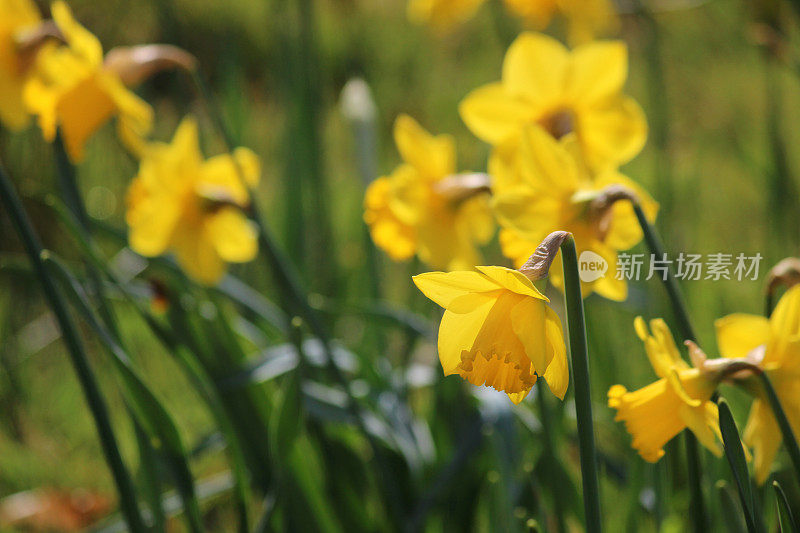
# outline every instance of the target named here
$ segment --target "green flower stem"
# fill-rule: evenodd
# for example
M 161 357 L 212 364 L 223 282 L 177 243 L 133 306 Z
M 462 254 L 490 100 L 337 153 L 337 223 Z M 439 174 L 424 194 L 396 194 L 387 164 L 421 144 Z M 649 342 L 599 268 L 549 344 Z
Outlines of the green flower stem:
M 575 399 L 585 514 L 586 529 L 587 533 L 599 533 L 602 528 L 600 509 L 600 496 L 597 469 L 597 459 L 594 435 L 590 388 L 588 352 L 582 294 L 578 271 L 577 254 L 573 237 L 569 235 L 561 245 L 564 275 L 565 299 L 567 314 L 569 341 L 575 389 Z
M 42 286 L 43 292 L 57 320 L 72 363 L 95 421 L 103 453 L 110 469 L 119 493 L 121 511 L 130 530 L 137 533 L 147 531 L 138 506 L 135 489 L 129 473 L 122 459 L 111 422 L 108 409 L 104 401 L 97 381 L 90 366 L 75 325 L 70 315 L 62 294 L 56 286 L 40 257 L 42 246 L 4 168 L 0 165 L 0 199 L 7 209 L 9 216 L 17 230 Z
M 779 398 L 769 378 L 766 373 L 758 369 L 757 373 L 760 378 L 768 401 L 782 433 L 784 444 L 790 457 L 798 481 L 800 481 L 800 448 L 788 419 L 782 406 Z
M 702 486 L 702 477 L 700 451 L 696 437 L 690 430 L 684 430 L 684 437 L 690 493 L 690 508 L 695 531 L 700 532 L 707 530 L 708 520 L 705 507 Z M 686 305 L 676 279 L 673 275 L 671 269 L 667 268 L 666 275 L 662 280 L 678 323 L 679 335 L 685 340 L 696 342 L 697 338 L 690 321 Z M 654 227 L 650 223 L 637 200 L 631 199 L 635 214 L 644 235 L 645 240 L 652 254 L 659 258 L 665 257 L 663 247 Z

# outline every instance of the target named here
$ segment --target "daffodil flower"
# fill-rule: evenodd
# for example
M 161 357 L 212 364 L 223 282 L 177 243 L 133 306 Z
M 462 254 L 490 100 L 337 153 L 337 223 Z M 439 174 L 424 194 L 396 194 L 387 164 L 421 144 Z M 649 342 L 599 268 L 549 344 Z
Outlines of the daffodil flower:
M 613 31 L 618 25 L 618 20 L 611 0 L 503 0 L 510 13 L 520 18 L 530 29 L 545 30 L 557 15 L 563 16 L 567 23 L 569 41 L 576 44 L 588 42 L 597 35 Z M 427 25 L 440 34 L 447 33 L 473 17 L 485 0 L 408 0 L 408 17 L 414 22 Z
M 528 32 L 522 34 L 512 43 L 504 59 L 501 81 L 483 86 L 470 93 L 460 104 L 460 114 L 465 123 L 476 136 L 493 145 L 499 145 L 520 135 L 527 124 L 538 124 L 556 139 L 573 137 L 587 165 L 594 171 L 615 168 L 633 158 L 643 147 L 647 132 L 646 120 L 640 107 L 634 100 L 622 93 L 628 70 L 627 50 L 624 43 L 618 41 L 596 42 L 579 46 L 571 52 L 556 40 L 543 34 Z
M 548 299 L 537 290 L 531 281 L 521 272 L 497 266 L 478 266 L 477 271 L 434 272 L 417 275 L 413 279 L 415 284 L 426 296 L 445 309 L 439 330 L 438 343 L 439 356 L 445 375 L 457 374 L 474 385 L 484 385 L 506 393 L 515 405 L 523 400 L 541 375 L 553 394 L 563 400 L 570 378 L 560 319 L 547 304 Z
M 556 141 L 539 126 L 532 125 L 525 128 L 518 142 L 512 146 L 507 144 L 494 150 L 489 163 L 493 194 L 492 205 L 501 227 L 500 240 L 503 253 L 514 261 L 515 266 L 521 266 L 543 238 L 554 230 L 570 231 L 574 236 L 578 253 L 592 251 L 608 265 L 605 274 L 594 280 L 581 283 L 584 295 L 594 292 L 612 300 L 621 301 L 627 299 L 627 282 L 623 279 L 617 279 L 617 251 L 630 249 L 642 239 L 642 233 L 630 201 L 618 201 L 603 209 L 592 209 L 593 201 L 610 187 L 618 186 L 634 192 L 648 218 L 655 219 L 658 206 L 641 187 L 617 171 L 607 170 L 593 176 L 573 153 L 577 150 L 570 138 Z M 560 261 L 555 261 L 549 275 L 555 286 L 563 287 L 563 273 Z
M 67 5 L 61 1 L 56 1 L 52 6 L 52 16 L 65 41 L 65 45 L 47 43 L 38 54 L 29 79 L 24 87 L 24 100 L 29 110 L 36 115 L 45 139 L 51 141 L 55 138 L 56 130 L 60 129 L 68 155 L 73 162 L 83 158 L 85 144 L 92 134 L 113 117 L 117 116 L 117 127 L 121 139 L 134 153 L 139 153 L 152 126 L 153 114 L 150 106 L 125 87 L 117 73 L 104 67 L 102 46 L 97 38 L 76 21 Z
M 761 316 L 745 314 L 732 314 L 716 321 L 717 341 L 720 354 L 727 358 L 745 358 L 754 362 L 766 372 L 775 389 L 795 435 L 800 435 L 800 285 L 795 285 L 784 294 L 769 319 Z M 744 433 L 744 442 L 753 448 L 755 477 L 760 485 L 765 482 L 783 438 L 770 406 L 766 398 L 758 397 L 753 402 Z
M 42 20 L 35 4 L 32 0 L 0 0 L 0 121 L 4 126 L 14 130 L 22 129 L 28 122 L 29 115 L 24 105 L 22 96 L 24 83 L 27 77 L 28 65 L 19 48 L 19 41 L 21 36 L 37 27 Z
M 615 385 L 608 391 L 608 405 L 617 411 L 616 420 L 624 422 L 627 430 L 633 437 L 632 445 L 647 462 L 657 462 L 664 454 L 663 446 L 684 429 L 689 428 L 697 437 L 699 441 L 716 455 L 721 457 L 722 453 L 717 405 L 710 400 L 718 382 L 710 375 L 700 369 L 691 367 L 681 359 L 673 337 L 666 323 L 659 318 L 650 322 L 651 334 L 641 316 L 635 319 L 636 332 L 643 342 L 650 362 L 659 380 L 641 389 L 631 392 L 621 385 Z
M 444 33 L 469 20 L 486 0 L 409 0 L 407 8 L 409 19 L 416 23 L 429 25 L 435 32 Z
M 612 2 L 608 0 L 505 0 L 505 4 L 510 12 L 522 18 L 531 29 L 540 30 L 546 29 L 556 15 L 561 14 L 567 22 L 568 39 L 570 43 L 579 44 L 589 42 L 597 35 L 610 32 L 618 26 L 619 22 Z
M 245 147 L 236 149 L 233 155 L 223 154 L 204 160 L 199 148 L 197 126 L 193 118 L 186 118 L 177 129 L 171 144 L 153 143 L 145 147 L 138 174 L 128 190 L 126 220 L 129 227 L 129 240 L 131 248 L 141 255 L 152 257 L 171 251 L 175 253 L 178 263 L 192 278 L 209 285 L 216 283 L 226 271 L 226 263 L 240 263 L 252 260 L 257 254 L 257 229 L 242 211 L 249 203 L 249 196 L 240 176 L 244 178 L 250 187 L 258 183 L 260 172 L 260 164 L 256 155 Z
M 367 189 L 364 204 L 365 209 L 364 220 L 369 226 L 373 241 L 394 260 L 405 260 L 417 254 L 421 260 L 435 268 L 450 270 L 470 269 L 481 261 L 475 246 L 491 238 L 494 228 L 488 203 L 487 183 L 484 176 L 471 174 L 456 174 L 455 147 L 453 139 L 447 135 L 432 136 L 409 116 L 401 115 L 395 122 L 394 132 L 395 142 L 404 161 L 391 175 L 378 178 Z

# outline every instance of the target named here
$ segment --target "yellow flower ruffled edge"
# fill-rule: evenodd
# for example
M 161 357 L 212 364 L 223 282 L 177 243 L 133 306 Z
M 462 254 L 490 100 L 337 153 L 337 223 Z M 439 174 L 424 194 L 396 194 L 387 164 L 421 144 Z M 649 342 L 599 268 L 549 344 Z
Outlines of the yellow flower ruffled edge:
M 569 384 L 569 372 L 561 323 L 556 313 L 547 305 L 548 301 L 521 272 L 498 266 L 479 266 L 476 271 L 434 272 L 413 276 L 414 283 L 427 297 L 445 309 L 438 333 L 438 349 L 440 361 L 445 375 L 457 374 L 474 385 L 484 385 L 506 393 L 514 404 L 518 404 L 525 398 L 540 376 L 544 378 L 553 394 L 562 400 Z
M 243 211 L 249 203 L 249 194 L 240 178 L 240 171 L 249 186 L 257 185 L 260 174 L 260 162 L 253 152 L 245 148 L 237 148 L 232 155 L 224 154 L 204 160 L 199 148 L 197 124 L 190 116 L 179 125 L 171 144 L 151 143 L 144 150 L 139 172 L 130 185 L 127 196 L 126 221 L 129 227 L 129 242 L 132 249 L 143 256 L 152 257 L 173 251 L 179 264 L 189 276 L 206 285 L 216 284 L 224 274 L 228 263 L 242 263 L 254 260 L 258 250 L 258 234 L 256 226 L 248 219 Z
M 25 32 L 31 30 L 41 23 L 40 14 L 35 4 L 30 0 L 0 0 L 0 123 L 11 130 L 20 130 L 29 123 L 29 114 L 22 97 L 24 85 L 26 81 L 28 71 L 18 51 L 17 38 Z
M 438 184 L 456 173 L 456 149 L 454 139 L 448 135 L 432 136 L 408 115 L 401 115 L 395 120 L 394 131 L 395 144 L 404 162 L 389 175 L 377 178 L 367 189 L 364 201 L 364 219 L 369 227 L 372 240 L 395 261 L 406 260 L 417 254 L 422 261 L 434 268 L 446 270 L 470 269 L 481 261 L 477 246 L 486 242 L 492 237 L 495 227 L 486 192 L 452 203 L 437 191 Z
M 58 0 L 52 4 L 52 17 L 64 37 L 66 44 L 46 43 L 39 52 L 23 91 L 23 99 L 30 112 L 36 115 L 46 141 L 53 141 L 58 128 L 61 132 L 67 153 L 74 163 L 83 159 L 86 141 L 104 124 L 116 114 L 118 134 L 123 143 L 138 156 L 152 127 L 153 111 L 149 105 L 125 87 L 117 74 L 103 68 L 103 55 L 102 46 L 98 39 L 75 20 L 69 7 L 62 1 Z
M 683 430 L 689 428 L 703 445 L 717 456 L 722 456 L 721 439 L 717 405 L 710 400 L 718 384 L 698 369 L 690 367 L 681 357 L 670 330 L 662 319 L 651 320 L 649 332 L 645 321 L 638 316 L 634 323 L 637 334 L 644 343 L 647 355 L 655 372 L 660 379 L 644 388 L 630 392 L 623 385 L 615 385 L 608 391 L 608 405 L 617 411 L 616 420 L 624 422 L 626 428 L 633 438 L 632 446 L 647 462 L 657 462 L 664 454 L 663 446 Z
M 521 134 L 525 125 L 537 123 L 558 139 L 567 136 L 574 136 L 583 160 L 594 171 L 613 169 L 630 160 L 640 152 L 647 138 L 647 125 L 644 113 L 636 101 L 622 93 L 628 72 L 627 46 L 621 41 L 600 41 L 578 46 L 571 51 L 551 37 L 540 33 L 526 32 L 516 38 L 505 55 L 500 81 L 479 87 L 466 96 L 459 107 L 462 120 L 477 137 L 494 146 L 508 142 Z
M 760 365 L 770 378 L 795 435 L 800 435 L 800 285 L 795 285 L 784 294 L 769 319 L 762 316 L 739 313 L 726 316 L 715 322 L 718 348 L 722 356 L 728 358 L 746 357 L 755 351 L 764 352 Z M 757 482 L 762 485 L 767 479 L 783 438 L 768 401 L 765 397 L 757 397 L 753 402 L 744 433 L 744 442 L 753 448 L 754 470 Z

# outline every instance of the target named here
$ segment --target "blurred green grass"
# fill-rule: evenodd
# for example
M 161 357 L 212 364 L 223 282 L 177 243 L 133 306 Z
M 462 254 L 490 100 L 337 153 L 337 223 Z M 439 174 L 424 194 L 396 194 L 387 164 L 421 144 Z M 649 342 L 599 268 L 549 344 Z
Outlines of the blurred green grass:
M 749 37 L 750 19 L 746 4 L 732 0 L 715 0 L 690 9 L 658 14 L 666 88 L 662 102 L 648 101 L 645 48 L 648 27 L 626 16 L 621 36 L 629 43 L 631 60 L 628 92 L 640 101 L 649 116 L 661 103 L 668 107 L 670 183 L 657 183 L 658 148 L 651 143 L 623 170 L 652 192 L 673 191 L 658 223 L 669 252 L 762 254 L 760 280 L 772 264 L 799 251 L 796 227 L 775 231 L 771 223 L 769 177 L 773 169 L 766 128 L 764 59 Z M 366 298 L 362 214 L 363 184 L 358 176 L 349 128 L 337 105 L 341 87 L 353 76 L 363 77 L 371 86 L 378 110 L 379 168 L 387 173 L 400 161 L 391 138 L 391 124 L 398 113 L 410 113 L 432 132 L 455 135 L 461 169 L 483 170 L 489 148 L 471 136 L 457 115 L 457 103 L 473 88 L 498 78 L 505 47 L 514 34 L 499 35 L 489 6 L 452 35 L 440 39 L 406 21 L 403 0 L 323 0 L 315 3 L 324 176 L 324 186 L 309 193 L 325 197 L 332 223 L 331 264 L 338 265 L 334 297 L 355 303 Z M 169 42 L 197 54 L 240 143 L 259 153 L 265 168 L 259 194 L 264 211 L 281 238 L 296 215 L 285 201 L 291 176 L 284 176 L 285 160 L 297 152 L 286 132 L 292 117 L 284 84 L 287 58 L 282 57 L 281 38 L 288 0 L 174 0 L 137 2 L 72 0 L 75 14 L 107 47 L 145 42 Z M 20 414 L 22 441 L 0 425 L 0 496 L 38 486 L 88 487 L 111 493 L 111 485 L 78 386 L 57 343 L 30 355 L 21 353 L 16 334 L 46 311 L 39 296 L 13 273 L 0 274 L 0 316 L 5 322 L 1 350 L 20 386 L 19 393 L 0 377 L 0 394 Z M 634 315 L 671 317 L 658 281 L 633 283 L 630 300 L 621 306 L 593 297 L 587 300 L 591 361 L 601 447 L 631 464 L 638 459 L 628 447 L 629 438 L 604 405 L 607 387 L 620 382 L 631 388 L 649 383 L 653 375 L 631 325 Z M 118 146 L 111 127 L 107 127 L 91 141 L 78 175 L 91 213 L 118 227 L 124 227 L 124 193 L 137 166 Z M 121 322 L 153 385 L 192 444 L 212 430 L 211 421 L 169 357 L 145 333 L 143 324 L 127 313 Z M 688 281 L 683 287 L 703 347 L 714 354 L 713 320 L 730 312 L 762 312 L 763 281 Z M 16 136 L 0 131 L 0 151 L 26 197 L 35 199 L 54 189 L 50 150 L 34 128 Z M 158 138 L 167 141 L 184 112 L 194 112 L 203 117 L 208 154 L 222 150 L 188 84 L 175 74 L 161 74 L 139 90 L 156 108 Z M 381 257 L 385 298 L 434 316 L 433 309 L 416 295 L 408 279 L 410 265 L 396 265 Z M 785 146 L 798 145 L 798 79 L 787 70 L 776 77 L 783 89 L 780 118 Z M 115 413 L 126 457 L 135 462 L 134 439 L 106 362 L 95 356 L 95 363 Z M 48 246 L 74 258 L 73 244 L 43 209 L 30 202 Z M 268 296 L 275 294 L 262 265 L 253 263 L 233 269 Z M 7 220 L 0 216 L 0 253 L 20 250 Z M 361 341 L 359 329 L 343 319 L 335 330 L 349 343 Z M 216 453 L 193 465 L 200 474 L 218 471 L 221 459 Z M 417 348 L 414 357 L 435 363 L 435 347 L 427 343 Z M 791 175 L 796 187 L 797 155 L 789 151 Z M 486 262 L 505 264 L 494 245 Z M 605 500 L 619 497 L 608 481 Z

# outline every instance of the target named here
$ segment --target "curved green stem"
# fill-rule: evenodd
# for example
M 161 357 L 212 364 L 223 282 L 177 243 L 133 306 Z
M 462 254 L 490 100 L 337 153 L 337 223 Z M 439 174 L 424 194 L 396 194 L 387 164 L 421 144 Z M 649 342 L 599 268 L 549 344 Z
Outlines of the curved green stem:
M 16 228 L 42 286 L 44 294 L 57 320 L 72 363 L 95 421 L 103 453 L 110 469 L 119 493 L 121 511 L 131 531 L 136 532 L 147 531 L 138 506 L 135 489 L 129 473 L 123 461 L 112 426 L 108 410 L 93 372 L 90 366 L 76 327 L 69 313 L 67 306 L 61 293 L 51 278 L 41 258 L 42 246 L 4 168 L 0 165 L 0 200 L 5 205 L 12 222 Z
M 569 340 L 575 390 L 575 400 L 584 503 L 586 528 L 587 533 L 599 533 L 602 528 L 600 509 L 600 498 L 591 401 L 588 353 L 583 302 L 578 271 L 577 254 L 573 237 L 569 235 L 561 245 Z
M 690 494 L 690 508 L 695 532 L 701 532 L 706 531 L 708 523 L 704 502 L 702 483 L 701 458 L 697 438 L 687 429 L 684 433 L 684 441 L 687 458 L 687 465 Z M 670 268 L 667 268 L 666 275 L 662 280 L 678 324 L 678 329 L 683 340 L 689 340 L 696 342 L 697 338 L 688 315 L 688 311 L 678 284 Z M 664 251 L 660 240 L 655 230 L 646 216 L 637 200 L 631 199 L 636 217 L 643 232 L 645 241 L 654 257 L 664 258 Z

